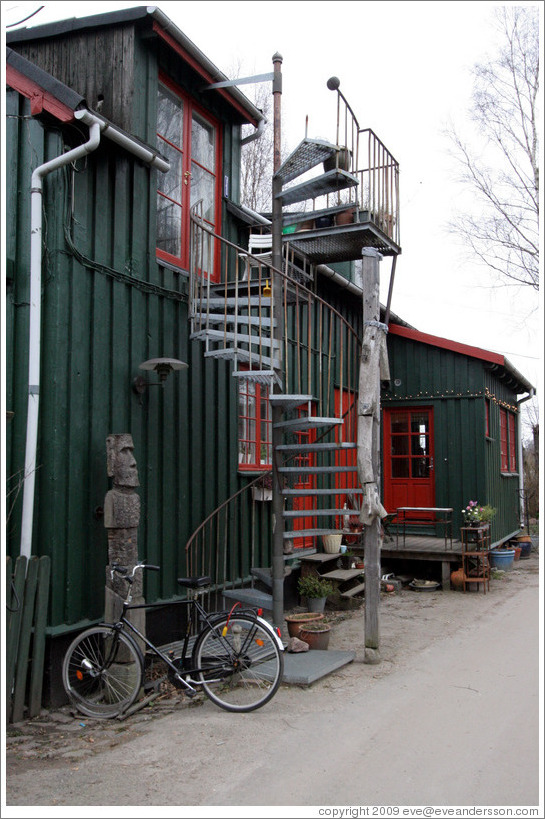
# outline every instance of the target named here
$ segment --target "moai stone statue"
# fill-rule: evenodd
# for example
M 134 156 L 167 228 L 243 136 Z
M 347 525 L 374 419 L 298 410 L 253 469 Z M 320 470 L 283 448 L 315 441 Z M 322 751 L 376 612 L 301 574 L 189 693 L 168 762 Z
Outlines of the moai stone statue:
M 105 609 L 105 620 L 111 622 L 119 616 L 127 590 L 127 582 L 119 575 L 115 574 L 111 578 L 111 565 L 117 563 L 127 567 L 131 572 L 138 559 L 137 530 L 140 518 L 140 499 L 134 488 L 140 486 L 132 436 L 125 433 L 109 435 L 106 440 L 108 476 L 113 479 L 112 489 L 107 492 L 104 503 L 104 524 L 108 534 L 108 555 L 109 563 L 106 570 Z M 142 570 L 136 573 L 132 587 L 133 604 L 144 604 Z M 144 633 L 145 619 L 144 609 L 131 612 L 130 619 Z

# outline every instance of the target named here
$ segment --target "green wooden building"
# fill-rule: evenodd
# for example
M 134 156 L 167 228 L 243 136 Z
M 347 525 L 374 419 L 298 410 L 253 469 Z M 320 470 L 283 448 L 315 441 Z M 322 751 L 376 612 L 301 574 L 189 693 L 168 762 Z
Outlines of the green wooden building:
M 105 441 L 109 433 L 131 433 L 140 476 L 141 520 L 137 537 L 139 556 L 163 568 L 146 580 L 146 601 L 165 603 L 164 614 L 150 626 L 166 641 L 174 636 L 168 605 L 183 596 L 175 579 L 190 572 L 210 574 L 217 594 L 251 584 L 257 569 L 270 570 L 273 553 L 272 504 L 257 499 L 261 477 L 273 471 L 281 492 L 285 555 L 314 550 L 320 534 L 337 530 L 347 499 L 357 497 L 356 407 L 363 324 L 361 287 L 352 265 L 366 248 L 394 262 L 399 253 L 399 165 L 372 131 L 357 127 L 358 157 L 376 156 L 375 165 L 340 167 L 337 141 L 304 139 L 277 172 L 283 205 L 326 196 L 311 214 L 283 213 L 282 270 L 272 264 L 271 249 L 255 237 L 270 234 L 270 220 L 241 206 L 239 194 L 240 159 L 245 140 L 259 138 L 264 116 L 235 86 L 225 86 L 226 76 L 157 7 L 138 8 L 13 31 L 6 36 L 6 388 L 7 552 L 50 556 L 52 571 L 48 623 L 47 692 L 56 699 L 61 655 L 74 633 L 102 618 L 107 547 L 102 508 L 108 487 Z M 391 382 L 384 386 L 384 505 L 448 505 L 457 509 L 473 496 L 498 508 L 494 536 L 499 541 L 519 528 L 518 397 L 532 388 L 502 357 L 417 333 L 388 310 Z M 189 364 L 163 381 L 139 366 L 158 357 Z M 333 168 L 319 175 L 310 189 L 296 182 L 300 171 L 333 160 Z M 284 441 L 273 450 L 273 424 L 283 424 Z M 350 217 L 341 221 L 347 203 L 326 197 L 348 191 Z M 416 442 L 426 450 L 404 456 Z M 242 139 L 243 125 L 253 126 L 254 133 Z

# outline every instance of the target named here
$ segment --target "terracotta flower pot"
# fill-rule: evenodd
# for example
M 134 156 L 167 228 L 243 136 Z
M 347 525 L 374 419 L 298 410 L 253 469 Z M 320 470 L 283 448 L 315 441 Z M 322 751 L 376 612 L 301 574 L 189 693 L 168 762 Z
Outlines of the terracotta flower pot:
M 329 644 L 330 634 L 330 625 L 326 625 L 320 628 L 317 626 L 310 631 L 302 627 L 299 634 L 299 638 L 308 644 L 310 650 L 327 650 Z
M 302 612 L 297 614 L 287 615 L 284 618 L 287 624 L 289 636 L 292 637 L 299 637 L 301 628 L 307 623 L 312 622 L 318 622 L 324 618 L 324 614 L 316 612 Z

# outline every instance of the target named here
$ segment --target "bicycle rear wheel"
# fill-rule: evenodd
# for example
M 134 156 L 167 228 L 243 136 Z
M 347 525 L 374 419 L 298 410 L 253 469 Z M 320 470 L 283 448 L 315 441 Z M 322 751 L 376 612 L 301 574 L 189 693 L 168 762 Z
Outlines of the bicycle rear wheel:
M 268 629 L 251 616 L 234 615 L 229 618 L 224 618 L 202 632 L 195 646 L 193 657 L 194 664 L 200 670 L 196 675 L 206 694 L 214 703 L 225 710 L 237 712 L 248 712 L 263 706 L 274 696 L 281 682 L 283 673 L 283 655 L 275 639 Z
M 119 715 L 132 705 L 141 690 L 143 679 L 143 661 L 140 651 L 132 639 L 112 628 L 99 626 L 87 630 L 81 634 L 72 642 L 67 651 L 63 662 L 62 677 L 64 688 L 71 701 L 80 712 L 88 716 L 102 718 L 112 718 Z

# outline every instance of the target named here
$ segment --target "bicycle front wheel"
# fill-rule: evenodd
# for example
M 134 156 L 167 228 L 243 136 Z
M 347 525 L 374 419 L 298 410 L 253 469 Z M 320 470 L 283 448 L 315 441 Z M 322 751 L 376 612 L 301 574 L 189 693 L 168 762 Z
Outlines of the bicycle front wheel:
M 71 701 L 80 712 L 88 716 L 100 718 L 112 718 L 121 714 L 131 706 L 139 694 L 143 680 L 143 662 L 141 653 L 132 639 L 112 628 L 98 626 L 87 630 L 81 634 L 72 642 L 67 651 L 63 662 L 62 677 L 64 688 Z
M 281 682 L 283 673 L 283 655 L 274 637 L 266 627 L 250 616 L 235 615 L 229 618 L 225 617 L 203 631 L 195 645 L 193 660 L 198 671 L 196 676 L 208 697 L 221 708 L 233 712 L 248 712 L 263 706 L 274 696 Z

